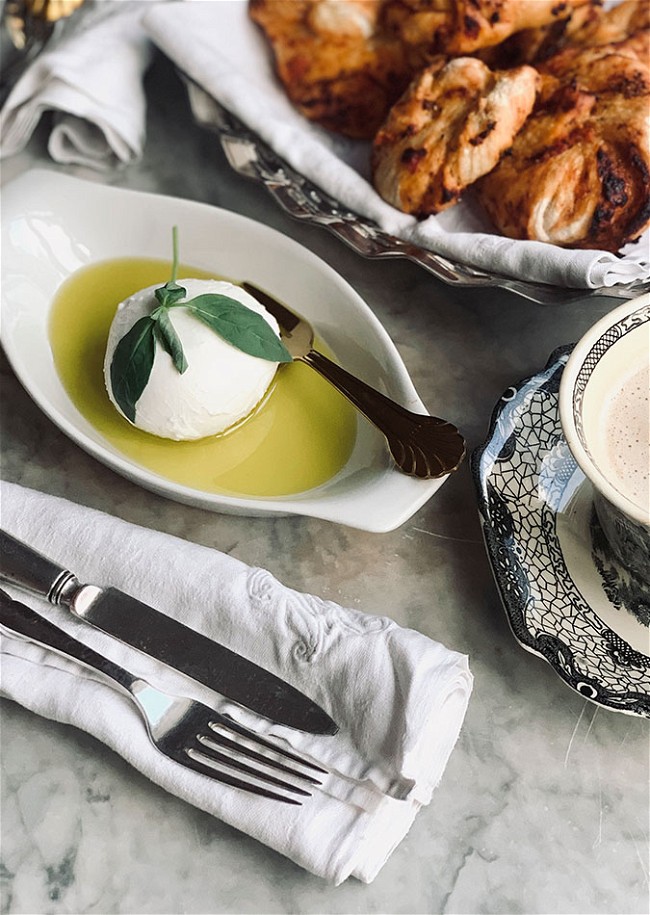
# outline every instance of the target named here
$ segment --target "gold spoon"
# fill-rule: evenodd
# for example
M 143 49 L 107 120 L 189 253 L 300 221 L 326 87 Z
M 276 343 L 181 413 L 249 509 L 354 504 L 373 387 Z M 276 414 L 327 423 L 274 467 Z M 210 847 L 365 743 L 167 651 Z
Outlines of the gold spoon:
M 404 473 L 424 479 L 438 478 L 458 468 L 465 454 L 465 443 L 457 428 L 452 424 L 440 418 L 411 412 L 349 373 L 313 348 L 314 332 L 307 320 L 294 313 L 266 292 L 245 281 L 242 287 L 260 302 L 276 319 L 280 326 L 282 340 L 295 361 L 300 361 L 312 367 L 343 394 L 359 411 L 383 433 L 396 464 Z

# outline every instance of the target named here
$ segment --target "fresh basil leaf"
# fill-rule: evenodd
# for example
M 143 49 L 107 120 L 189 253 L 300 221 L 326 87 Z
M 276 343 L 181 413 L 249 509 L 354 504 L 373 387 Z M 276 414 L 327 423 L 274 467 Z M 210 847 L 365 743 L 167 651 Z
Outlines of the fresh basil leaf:
M 237 300 L 228 296 L 208 293 L 196 297 L 183 304 L 196 316 L 227 341 L 237 348 L 253 356 L 276 362 L 292 362 L 292 356 L 273 329 L 261 315 L 247 307 Z
M 166 309 L 161 308 L 157 310 L 156 321 L 156 328 L 158 336 L 164 348 L 172 358 L 175 367 L 181 375 L 184 373 L 188 367 L 181 341 L 176 332 Z
M 186 289 L 172 280 L 162 287 L 157 288 L 154 294 L 161 307 L 168 307 L 175 304 L 186 295 Z
M 154 361 L 155 349 L 154 329 L 155 323 L 150 316 L 144 316 L 138 320 L 116 346 L 111 363 L 110 370 L 111 387 L 114 398 L 125 415 L 133 422 L 135 421 L 135 407 L 149 379 Z

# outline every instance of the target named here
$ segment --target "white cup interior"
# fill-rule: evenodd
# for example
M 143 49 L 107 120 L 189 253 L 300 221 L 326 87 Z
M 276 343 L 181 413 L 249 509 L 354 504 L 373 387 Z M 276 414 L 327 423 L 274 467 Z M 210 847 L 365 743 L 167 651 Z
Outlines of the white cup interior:
M 614 472 L 609 452 L 612 445 L 604 431 L 605 419 L 613 398 L 627 380 L 650 365 L 650 295 L 645 295 L 614 310 L 588 331 L 573 350 L 562 377 L 560 392 L 560 417 L 564 433 L 570 448 L 580 467 L 598 491 L 628 517 L 643 524 L 650 525 L 650 505 L 646 499 L 633 498 Z M 645 451 L 645 459 L 650 467 L 650 413 L 638 446 Z

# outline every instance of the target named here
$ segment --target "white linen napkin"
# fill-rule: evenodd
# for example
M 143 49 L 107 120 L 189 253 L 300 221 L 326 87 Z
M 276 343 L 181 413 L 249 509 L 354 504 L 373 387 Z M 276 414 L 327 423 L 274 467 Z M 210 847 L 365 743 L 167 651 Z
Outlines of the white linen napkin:
M 3 634 L 1 693 L 42 716 L 77 726 L 98 738 L 162 788 L 265 843 L 313 873 L 337 885 L 351 875 L 369 883 L 405 835 L 419 810 L 429 802 L 458 737 L 473 684 L 466 657 L 388 619 L 363 614 L 285 587 L 265 571 L 208 548 L 137 526 L 67 501 L 4 482 L 0 486 L 2 528 L 73 571 L 83 582 L 116 586 L 259 663 L 310 696 L 330 713 L 341 729 L 335 737 L 310 735 L 267 722 L 224 699 L 217 706 L 247 724 L 326 764 L 333 772 L 300 808 L 253 796 L 214 782 L 167 759 L 149 743 L 139 713 L 128 697 L 85 668 L 19 638 Z M 43 600 L 0 583 L 12 596 L 33 607 L 80 640 L 155 683 L 161 680 L 159 665 Z M 166 668 L 162 688 L 214 704 L 215 694 Z
M 42 52 L 23 74 L 11 91 L 0 113 L 0 158 L 13 155 L 25 146 L 44 113 L 51 109 L 55 116 L 48 143 L 49 153 L 56 162 L 80 164 L 101 170 L 133 161 L 141 155 L 145 138 L 146 103 L 142 79 L 151 57 L 151 44 L 141 25 L 142 17 L 152 0 L 86 0 L 85 4 L 74 14 L 61 38 Z
M 258 28 L 247 17 L 247 0 L 206 0 L 202 2 L 175 2 L 152 8 L 144 20 L 145 28 L 165 54 L 211 96 L 251 128 L 292 167 L 350 209 L 377 222 L 385 231 L 449 258 L 493 273 L 566 287 L 594 288 L 650 278 L 650 232 L 646 232 L 638 244 L 628 245 L 622 258 L 603 251 L 568 250 L 540 242 L 512 241 L 495 234 L 486 218 L 482 217 L 470 198 L 444 213 L 421 222 L 389 206 L 376 193 L 368 180 L 369 144 L 337 137 L 304 119 L 291 105 L 273 73 L 269 50 Z

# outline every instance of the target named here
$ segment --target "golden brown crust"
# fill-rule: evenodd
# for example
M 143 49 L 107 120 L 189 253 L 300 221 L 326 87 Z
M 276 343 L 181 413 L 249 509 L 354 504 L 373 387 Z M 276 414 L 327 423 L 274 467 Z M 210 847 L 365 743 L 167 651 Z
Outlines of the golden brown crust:
M 499 42 L 520 29 L 565 19 L 573 10 L 593 0 L 422 0 L 249 0 L 249 16 L 261 27 L 273 51 L 276 71 L 291 101 L 303 115 L 327 128 L 354 138 L 370 139 L 382 123 L 390 108 L 417 72 L 440 55 L 460 56 Z
M 569 46 L 592 47 L 610 44 L 625 45 L 626 53 L 631 53 L 640 61 L 646 65 L 650 64 L 650 0 L 625 0 L 621 4 L 612 8 L 593 21 L 587 22 L 570 37 Z
M 442 58 L 420 73 L 392 109 L 387 120 L 375 138 L 372 154 L 372 175 L 374 185 L 383 198 L 399 209 L 421 217 L 440 212 L 456 203 L 466 188 L 494 167 L 533 108 L 538 80 L 537 72 L 529 66 L 505 72 L 493 72 L 476 58 L 456 58 L 446 63 Z
M 576 35 L 584 34 L 586 28 L 595 26 L 603 16 L 602 0 L 589 0 L 585 4 L 572 8 L 567 16 L 535 28 L 528 28 L 517 32 L 501 43 L 478 51 L 477 55 L 492 68 L 507 68 L 527 64 L 534 65 L 547 59 L 557 53 L 572 41 Z
M 289 98 L 303 115 L 329 129 L 354 138 L 370 139 L 383 121 L 390 107 L 407 85 L 411 75 L 401 43 L 395 37 L 381 31 L 379 16 L 383 0 L 348 0 L 344 3 L 333 0 L 250 0 L 249 15 L 263 30 L 273 50 L 276 70 Z
M 455 56 L 471 54 L 481 49 L 497 45 L 521 30 L 537 28 L 568 18 L 574 9 L 589 3 L 591 0 L 386 0 L 383 14 L 388 27 L 394 30 L 407 49 L 412 66 L 417 67 L 425 66 L 437 55 Z
M 374 139 L 371 164 L 374 185 L 385 199 L 399 209 L 422 217 L 453 206 L 468 186 L 476 181 L 477 195 L 500 232 L 510 237 L 537 239 L 560 245 L 617 251 L 628 241 L 638 237 L 650 222 L 650 158 L 647 117 L 650 106 L 650 0 L 627 0 L 605 13 L 599 0 L 256 0 L 249 0 L 250 17 L 259 25 L 272 48 L 276 70 L 292 102 L 303 115 L 329 129 L 354 138 Z
M 563 246 L 618 251 L 624 244 L 637 238 L 650 223 L 650 156 L 648 148 L 647 119 L 650 103 L 650 68 L 639 61 L 632 47 L 624 42 L 592 48 L 567 48 L 542 66 L 543 88 L 537 108 L 519 133 L 509 154 L 477 185 L 479 198 L 500 232 L 512 238 L 540 240 Z
M 602 13 L 602 15 L 585 22 L 574 33 L 571 38 L 571 44 L 586 46 L 591 46 L 616 43 L 625 40 L 636 33 L 641 31 L 650 29 L 650 0 L 624 0 L 620 4 Z
M 619 5 L 605 11 L 602 6 L 602 0 L 591 0 L 588 4 L 575 8 L 569 17 L 546 26 L 519 32 L 498 46 L 479 53 L 490 66 L 508 67 L 527 63 L 535 65 L 542 63 L 565 48 L 573 46 L 589 47 L 626 41 L 633 36 L 637 57 L 646 63 L 650 58 L 650 0 L 625 0 Z

